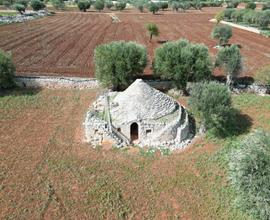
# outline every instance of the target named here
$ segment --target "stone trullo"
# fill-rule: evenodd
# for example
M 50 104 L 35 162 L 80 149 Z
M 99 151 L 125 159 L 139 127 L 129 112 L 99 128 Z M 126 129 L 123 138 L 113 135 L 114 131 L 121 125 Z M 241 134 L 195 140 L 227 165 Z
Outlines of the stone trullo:
M 151 87 L 141 79 L 138 79 L 133 83 L 123 92 L 109 92 L 99 97 L 87 114 L 85 121 L 86 141 L 95 146 L 100 145 L 106 140 L 111 141 L 116 147 L 125 146 L 133 144 L 142 147 L 147 146 L 151 147 L 175 149 L 184 147 L 191 139 L 194 135 L 191 128 L 191 123 L 187 112 L 184 107 L 169 96 Z

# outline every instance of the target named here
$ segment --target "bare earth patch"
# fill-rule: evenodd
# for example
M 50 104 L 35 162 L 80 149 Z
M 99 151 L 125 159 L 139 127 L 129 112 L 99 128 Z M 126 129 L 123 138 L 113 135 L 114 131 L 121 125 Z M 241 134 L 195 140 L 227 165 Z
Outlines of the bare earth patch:
M 0 48 L 6 51 L 11 51 L 13 55 L 17 70 L 17 75 L 46 75 L 69 76 L 94 77 L 94 72 L 93 53 L 96 46 L 101 44 L 119 40 L 134 41 L 146 46 L 149 54 L 149 64 L 144 73 L 145 74 L 152 74 L 151 65 L 154 54 L 154 49 L 160 45 L 157 40 L 166 40 L 171 41 L 184 38 L 196 43 L 203 43 L 207 45 L 211 53 L 214 54 L 218 51 L 212 47 L 218 43 L 210 37 L 212 29 L 215 24 L 208 21 L 224 8 L 203 8 L 202 11 L 190 10 L 184 13 L 177 13 L 170 11 L 160 11 L 156 16 L 149 13 L 140 13 L 136 10 L 125 10 L 122 12 L 115 12 L 115 16 L 117 16 L 122 22 L 113 23 L 108 13 L 89 12 L 85 13 L 77 12 L 70 12 L 58 13 L 54 16 L 25 23 L 0 26 Z M 270 44 L 270 39 L 247 31 L 233 28 L 233 36 L 230 42 L 241 45 L 242 47 L 241 51 L 244 58 L 245 68 L 243 72 L 243 76 L 251 76 L 262 66 L 269 64 L 270 60 L 270 47 L 266 46 Z M 150 22 L 156 23 L 160 30 L 160 36 L 149 43 L 149 37 L 145 25 Z M 220 75 L 220 70 L 215 73 Z
M 223 170 L 211 159 L 220 146 L 206 139 L 196 139 L 192 146 L 184 151 L 165 156 L 158 154 L 147 156 L 143 155 L 141 149 L 135 148 L 117 150 L 106 146 L 94 149 L 80 140 L 83 134 L 82 125 L 87 109 L 96 97 L 99 92 L 94 90 L 17 90 L 3 94 L 0 99 L 0 219 L 7 219 L 170 219 L 247 219 L 243 215 L 230 209 L 231 196 Z M 236 105 L 252 118 L 256 119 L 261 116 L 255 116 L 251 106 L 252 100 L 245 98 L 246 102 L 241 101 L 242 96 L 236 99 Z M 265 103 L 265 107 L 261 106 L 263 114 L 263 123 L 267 129 L 270 129 L 268 122 L 270 117 L 267 112 L 270 102 L 269 97 L 256 97 L 258 104 Z

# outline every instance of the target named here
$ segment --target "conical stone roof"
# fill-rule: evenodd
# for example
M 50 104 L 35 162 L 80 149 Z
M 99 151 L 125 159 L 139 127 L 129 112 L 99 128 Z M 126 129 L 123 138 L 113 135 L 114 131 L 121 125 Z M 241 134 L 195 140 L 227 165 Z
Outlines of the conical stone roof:
M 174 112 L 178 105 L 172 98 L 161 92 L 153 88 L 146 83 L 142 79 L 138 79 L 130 85 L 125 91 L 118 93 L 112 101 L 111 110 L 111 114 L 112 120 L 115 120 L 119 122 L 128 122 L 137 120 L 152 119 L 156 119 L 164 116 Z

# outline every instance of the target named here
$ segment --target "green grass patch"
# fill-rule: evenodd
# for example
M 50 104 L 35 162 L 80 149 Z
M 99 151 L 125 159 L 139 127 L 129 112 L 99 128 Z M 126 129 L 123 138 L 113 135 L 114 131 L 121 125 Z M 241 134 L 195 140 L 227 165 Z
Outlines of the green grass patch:
M 15 16 L 19 13 L 16 12 L 0 12 L 0 16 Z

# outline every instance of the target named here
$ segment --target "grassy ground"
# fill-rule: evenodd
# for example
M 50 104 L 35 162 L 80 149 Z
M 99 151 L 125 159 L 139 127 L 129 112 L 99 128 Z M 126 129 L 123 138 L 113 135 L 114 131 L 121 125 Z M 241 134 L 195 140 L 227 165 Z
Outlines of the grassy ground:
M 233 193 L 226 178 L 226 172 L 219 164 L 216 154 L 222 149 L 221 145 L 228 143 L 231 140 L 218 140 L 207 138 L 196 139 L 192 146 L 184 151 L 162 156 L 158 153 L 152 153 L 133 148 L 122 150 L 112 149 L 106 146 L 94 149 L 81 141 L 83 136 L 82 123 L 87 109 L 97 95 L 97 91 L 91 90 L 16 90 L 0 95 L 0 219 L 37 219 L 41 218 L 54 219 L 126 219 L 247 219 L 245 215 L 231 208 Z M 251 129 L 258 127 L 263 127 L 270 130 L 270 98 L 250 95 L 242 95 L 234 97 L 234 105 L 250 118 L 252 125 Z
M 0 14 L 0 16 L 16 16 L 18 13 L 14 11 L 15 12 L 9 12 L 11 11 L 7 12 L 1 11 Z

